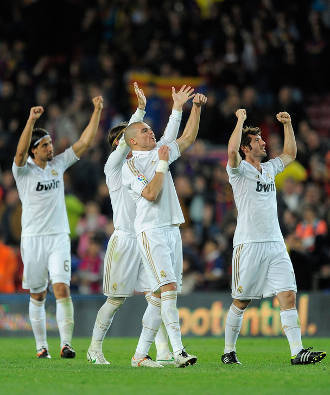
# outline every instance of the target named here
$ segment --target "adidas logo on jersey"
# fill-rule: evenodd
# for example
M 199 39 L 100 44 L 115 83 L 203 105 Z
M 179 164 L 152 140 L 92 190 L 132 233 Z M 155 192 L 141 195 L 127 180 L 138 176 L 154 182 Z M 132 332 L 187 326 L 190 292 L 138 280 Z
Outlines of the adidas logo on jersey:
M 256 190 L 258 192 L 262 192 L 262 191 L 266 192 L 275 191 L 275 184 L 273 182 L 269 184 L 264 184 L 259 181 L 257 181 L 257 185 Z
M 55 189 L 59 187 L 60 181 L 58 180 L 53 179 L 53 180 L 42 182 L 39 181 L 36 188 L 36 191 L 41 191 L 46 190 L 44 191 Z

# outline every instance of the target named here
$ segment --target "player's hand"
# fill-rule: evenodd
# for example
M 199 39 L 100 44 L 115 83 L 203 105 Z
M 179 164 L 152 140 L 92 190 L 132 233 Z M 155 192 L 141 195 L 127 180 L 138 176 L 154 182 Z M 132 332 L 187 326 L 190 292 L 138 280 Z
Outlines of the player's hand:
M 276 115 L 277 120 L 283 124 L 283 125 L 288 124 L 292 123 L 291 122 L 291 118 L 289 114 L 290 113 L 285 112 L 281 112 Z
M 159 160 L 163 160 L 168 161 L 169 159 L 169 147 L 165 145 L 164 145 L 160 147 L 158 151 Z
M 146 98 L 144 93 L 142 89 L 138 87 L 138 86 L 137 82 L 134 82 L 133 87 L 134 85 L 134 89 L 138 102 L 138 108 L 142 110 L 145 110 L 146 104 Z
M 182 112 L 182 108 L 185 103 L 190 99 L 194 97 L 194 88 L 193 88 L 189 86 L 183 85 L 177 93 L 174 87 L 172 87 L 173 108 L 174 109 Z
M 243 119 L 241 120 L 245 121 L 247 117 L 246 110 L 244 109 L 238 109 L 235 114 L 238 120 L 239 119 Z
M 45 109 L 41 106 L 35 106 L 30 109 L 30 113 L 29 117 L 30 119 L 35 121 L 36 120 L 43 114 L 44 110 Z
M 197 93 L 194 98 L 193 100 L 193 104 L 197 106 L 197 107 L 201 107 L 201 106 L 206 104 L 207 100 L 207 97 L 204 95 L 200 93 Z
M 101 96 L 97 96 L 92 99 L 94 106 L 95 109 L 101 111 L 103 108 L 103 97 Z

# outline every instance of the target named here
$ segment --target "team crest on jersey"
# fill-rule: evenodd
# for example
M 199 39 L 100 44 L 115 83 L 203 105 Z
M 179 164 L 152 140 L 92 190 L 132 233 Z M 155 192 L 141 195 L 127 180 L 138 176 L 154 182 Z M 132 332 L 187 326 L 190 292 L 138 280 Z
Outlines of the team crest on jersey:
M 117 288 L 117 283 L 114 283 L 112 286 L 113 290 L 115 290 L 116 292 Z
M 147 182 L 147 180 L 143 174 L 138 174 L 138 176 L 137 176 L 139 181 L 146 182 Z
M 53 176 L 58 176 L 58 172 L 57 174 L 56 170 L 53 169 L 52 168 L 51 173 Z
M 161 270 L 160 273 L 161 277 L 164 277 L 165 279 L 166 275 L 166 274 L 164 270 Z
M 237 288 L 237 292 L 242 293 L 243 292 L 243 288 L 244 287 L 240 286 Z

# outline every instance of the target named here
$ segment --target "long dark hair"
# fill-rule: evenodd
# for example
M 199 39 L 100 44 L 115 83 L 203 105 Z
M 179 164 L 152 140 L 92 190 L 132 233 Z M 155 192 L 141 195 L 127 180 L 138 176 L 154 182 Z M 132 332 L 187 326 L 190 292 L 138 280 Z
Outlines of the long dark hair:
M 107 140 L 111 152 L 115 150 L 117 145 L 115 144 L 121 137 L 124 131 L 128 124 L 127 122 L 123 122 L 118 125 L 110 129 L 108 133 Z
M 252 149 L 251 144 L 250 146 L 251 140 L 251 135 L 261 135 L 261 129 L 258 127 L 246 126 L 248 127 L 243 128 L 239 152 L 242 158 L 245 159 L 245 155 L 241 148 L 242 147 L 248 147 L 251 149 Z
M 28 153 L 33 159 L 34 157 L 34 153 L 33 155 L 32 149 L 36 148 L 39 144 L 39 142 L 35 147 L 35 144 L 38 140 L 47 135 L 49 135 L 49 134 L 45 129 L 41 128 L 34 128 L 32 132 L 31 142 L 29 148 Z

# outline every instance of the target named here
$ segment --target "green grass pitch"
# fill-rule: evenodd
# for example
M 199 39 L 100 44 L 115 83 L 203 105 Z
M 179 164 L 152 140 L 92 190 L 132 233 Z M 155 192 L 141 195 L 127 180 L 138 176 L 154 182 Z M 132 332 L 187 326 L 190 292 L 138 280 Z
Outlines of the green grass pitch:
M 89 338 L 75 338 L 73 344 L 78 355 L 75 360 L 60 360 L 58 338 L 49 338 L 51 360 L 39 360 L 35 358 L 33 338 L 1 338 L 0 387 L 0 394 L 105 394 L 166 394 L 170 395 L 175 394 L 245 394 L 330 394 L 330 369 L 329 356 L 319 364 L 303 366 L 291 366 L 289 362 L 289 348 L 285 338 L 240 338 L 238 344 L 238 355 L 243 365 L 223 365 L 220 360 L 224 342 L 222 338 L 185 338 L 184 342 L 188 351 L 198 356 L 198 364 L 184 369 L 180 369 L 170 366 L 160 369 L 134 368 L 130 367 L 130 359 L 135 349 L 137 338 L 115 338 L 107 337 L 104 343 L 104 352 L 111 365 L 105 366 L 90 365 L 86 360 L 86 353 L 89 343 Z M 330 338 L 304 338 L 305 347 L 313 345 L 315 349 L 330 352 Z M 150 351 L 151 356 L 155 355 L 154 347 Z

